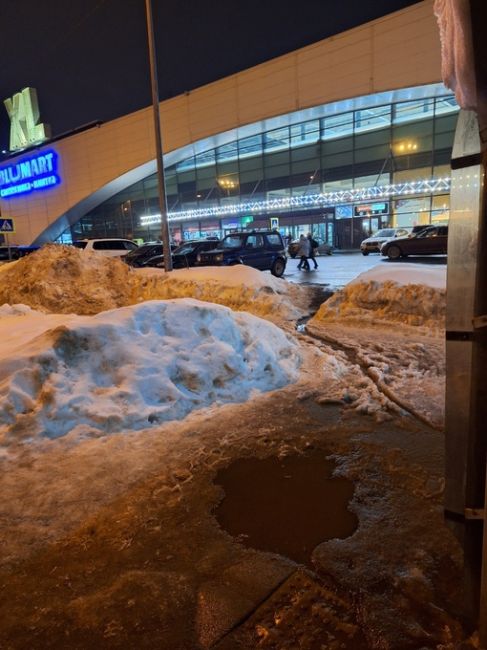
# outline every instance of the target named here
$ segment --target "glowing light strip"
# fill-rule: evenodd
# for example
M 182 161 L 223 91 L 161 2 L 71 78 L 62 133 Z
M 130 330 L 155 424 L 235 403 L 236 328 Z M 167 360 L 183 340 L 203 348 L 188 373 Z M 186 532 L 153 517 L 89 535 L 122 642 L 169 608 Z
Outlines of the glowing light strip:
M 224 217 L 250 213 L 263 212 L 293 208 L 320 207 L 345 203 L 360 202 L 378 199 L 387 199 L 393 196 L 428 194 L 450 191 L 451 179 L 447 178 L 413 181 L 366 188 L 342 190 L 334 192 L 279 198 L 262 201 L 239 203 L 228 205 L 194 209 L 185 211 L 168 213 L 168 221 L 181 221 L 196 220 L 207 217 Z M 140 217 L 141 225 L 149 225 L 161 222 L 161 214 L 155 214 Z

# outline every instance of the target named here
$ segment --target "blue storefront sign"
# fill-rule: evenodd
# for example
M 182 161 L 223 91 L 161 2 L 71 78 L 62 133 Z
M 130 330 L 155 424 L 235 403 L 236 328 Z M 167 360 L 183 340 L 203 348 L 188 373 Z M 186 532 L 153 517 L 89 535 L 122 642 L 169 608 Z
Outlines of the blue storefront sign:
M 60 179 L 57 173 L 57 161 L 58 157 L 55 151 L 50 150 L 34 156 L 22 159 L 17 162 L 4 166 L 0 167 L 0 198 L 9 198 L 35 191 L 47 189 L 60 183 Z

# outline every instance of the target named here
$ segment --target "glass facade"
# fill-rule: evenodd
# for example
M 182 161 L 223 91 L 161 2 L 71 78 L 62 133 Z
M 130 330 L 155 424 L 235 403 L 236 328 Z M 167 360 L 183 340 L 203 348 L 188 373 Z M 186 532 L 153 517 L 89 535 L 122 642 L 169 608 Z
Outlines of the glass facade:
M 447 220 L 449 215 L 449 188 L 442 185 L 416 191 L 410 183 L 449 178 L 451 153 L 458 109 L 453 96 L 445 89 L 439 94 L 436 86 L 434 96 L 380 105 L 380 95 L 359 99 L 365 107 L 325 115 L 250 135 L 185 158 L 165 168 L 167 200 L 171 235 L 176 241 L 195 237 L 222 236 L 233 230 L 269 227 L 271 217 L 278 217 L 278 226 L 282 233 L 294 237 L 309 231 L 339 248 L 357 248 L 364 237 L 384 226 L 406 226 Z M 156 175 L 135 184 L 98 206 L 62 235 L 61 242 L 88 237 L 125 237 L 148 241 L 160 238 L 160 224 Z M 377 193 L 378 199 L 356 198 L 361 187 Z M 384 188 L 391 185 L 393 191 L 383 192 Z

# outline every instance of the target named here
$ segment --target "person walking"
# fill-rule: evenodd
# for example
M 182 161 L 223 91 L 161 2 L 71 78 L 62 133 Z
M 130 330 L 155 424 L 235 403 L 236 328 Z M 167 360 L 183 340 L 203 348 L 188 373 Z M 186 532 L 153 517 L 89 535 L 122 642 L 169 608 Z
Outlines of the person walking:
M 307 238 L 309 240 L 310 246 L 310 250 L 309 259 L 313 261 L 314 265 L 314 269 L 318 269 L 318 265 L 315 256 L 315 251 L 318 247 L 319 245 L 317 241 L 312 237 L 311 233 L 308 233 Z
M 304 270 L 309 271 L 310 269 L 308 258 L 310 255 L 311 249 L 311 245 L 309 240 L 302 234 L 299 240 L 299 246 L 297 254 L 300 258 L 300 261 L 297 267 L 300 270 L 304 268 Z

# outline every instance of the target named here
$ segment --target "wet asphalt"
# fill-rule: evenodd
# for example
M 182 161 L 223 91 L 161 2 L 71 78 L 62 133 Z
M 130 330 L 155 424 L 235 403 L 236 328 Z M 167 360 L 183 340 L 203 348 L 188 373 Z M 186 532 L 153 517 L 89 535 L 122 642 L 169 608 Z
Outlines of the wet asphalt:
M 392 261 L 377 254 L 371 254 L 364 256 L 358 251 L 335 252 L 330 256 L 321 256 L 317 257 L 318 268 L 314 271 L 312 261 L 310 264 L 313 269 L 308 272 L 297 269 L 299 259 L 288 258 L 286 269 L 283 277 L 290 282 L 302 284 L 316 284 L 323 285 L 331 291 L 339 290 L 362 273 L 378 265 L 393 265 L 399 263 L 423 264 L 427 266 L 446 266 L 446 256 L 410 257 L 397 261 Z

